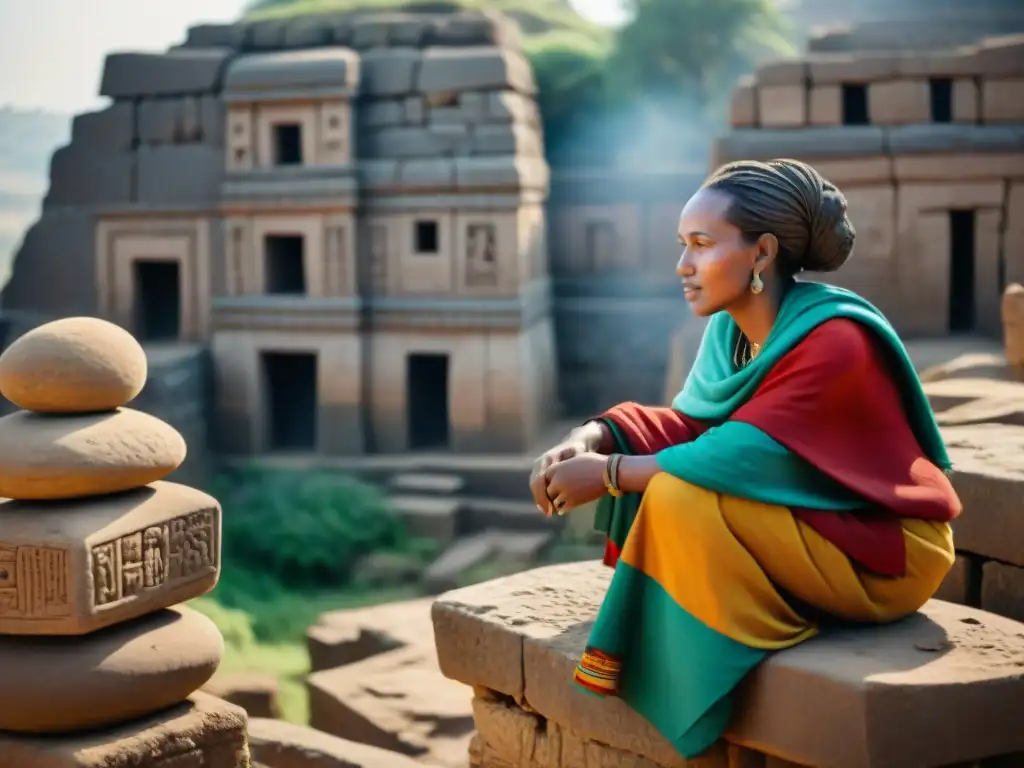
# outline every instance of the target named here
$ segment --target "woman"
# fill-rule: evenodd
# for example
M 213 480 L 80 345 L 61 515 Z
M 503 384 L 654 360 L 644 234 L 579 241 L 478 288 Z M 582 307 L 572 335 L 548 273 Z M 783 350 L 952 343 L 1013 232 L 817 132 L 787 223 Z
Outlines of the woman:
M 904 348 L 891 326 L 874 307 L 848 290 L 793 279 L 798 272 L 837 270 L 851 253 L 855 235 L 842 194 L 811 167 L 793 160 L 730 163 L 711 176 L 683 209 L 677 234 L 684 249 L 676 270 L 695 314 L 711 317 L 692 371 L 670 409 L 621 404 L 580 428 L 538 460 L 531 483 L 536 503 L 550 515 L 599 499 L 597 524 L 608 536 L 605 562 L 616 569 L 575 675 L 577 685 L 599 695 L 617 695 L 647 719 L 687 758 L 701 753 L 722 735 L 730 715 L 730 691 L 769 652 L 790 647 L 814 636 L 825 619 L 885 624 L 914 612 L 932 596 L 955 559 L 950 525 L 962 508 L 945 474 L 950 464 L 930 408 Z

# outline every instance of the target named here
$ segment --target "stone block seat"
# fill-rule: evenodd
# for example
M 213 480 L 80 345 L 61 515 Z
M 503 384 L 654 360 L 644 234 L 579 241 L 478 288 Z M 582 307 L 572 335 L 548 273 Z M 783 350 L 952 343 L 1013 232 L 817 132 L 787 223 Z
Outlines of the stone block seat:
M 936 768 L 940 766 L 1024 766 L 1024 624 L 973 608 L 932 600 L 911 618 L 884 627 L 832 630 L 795 648 L 772 655 L 737 691 L 735 715 L 726 739 L 699 758 L 685 761 L 648 723 L 615 698 L 599 698 L 579 692 L 570 681 L 612 572 L 597 561 L 545 567 L 450 592 L 438 598 L 432 609 L 439 663 L 445 675 L 475 687 L 474 713 L 477 735 L 470 752 L 471 765 L 481 768 L 550 768 L 627 767 L 776 768 L 790 764 L 827 768 Z

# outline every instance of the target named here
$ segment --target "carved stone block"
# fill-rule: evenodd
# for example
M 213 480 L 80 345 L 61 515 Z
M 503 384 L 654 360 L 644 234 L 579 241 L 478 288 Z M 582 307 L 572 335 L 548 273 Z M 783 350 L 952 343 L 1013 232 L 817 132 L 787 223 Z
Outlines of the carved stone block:
M 216 500 L 200 491 L 170 482 L 159 482 L 124 493 L 91 499 L 41 503 L 9 501 L 0 505 L 3 525 L 0 535 L 0 634 L 25 635 L 80 635 L 180 603 L 210 591 L 216 584 L 220 570 L 221 508 Z

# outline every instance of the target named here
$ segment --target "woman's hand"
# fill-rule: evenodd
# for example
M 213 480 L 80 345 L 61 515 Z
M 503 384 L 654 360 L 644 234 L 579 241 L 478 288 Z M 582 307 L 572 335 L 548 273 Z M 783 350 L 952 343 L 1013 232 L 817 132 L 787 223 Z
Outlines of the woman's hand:
M 604 471 L 608 460 L 606 456 L 588 451 L 552 465 L 543 473 L 547 479 L 547 494 L 555 511 L 562 515 L 573 508 L 598 500 L 605 492 Z
M 599 452 L 612 438 L 607 426 L 598 421 L 592 421 L 572 431 L 563 441 L 546 452 L 536 460 L 530 479 L 530 485 L 533 498 L 539 510 L 550 516 L 552 509 L 552 502 L 555 497 L 548 491 L 548 482 L 545 472 L 556 463 L 568 460 L 581 454 Z

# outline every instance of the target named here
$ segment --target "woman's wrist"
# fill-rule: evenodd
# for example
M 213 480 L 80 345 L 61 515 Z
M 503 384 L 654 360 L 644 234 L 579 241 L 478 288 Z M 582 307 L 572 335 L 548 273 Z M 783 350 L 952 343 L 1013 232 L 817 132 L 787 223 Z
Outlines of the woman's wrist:
M 645 491 L 650 480 L 661 471 L 655 455 L 647 455 L 645 456 L 623 456 L 619 462 L 617 472 L 617 482 L 619 490 L 625 493 L 637 492 L 641 494 Z

